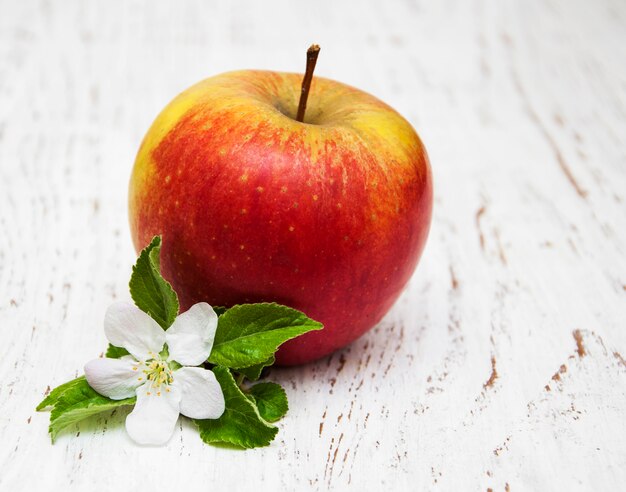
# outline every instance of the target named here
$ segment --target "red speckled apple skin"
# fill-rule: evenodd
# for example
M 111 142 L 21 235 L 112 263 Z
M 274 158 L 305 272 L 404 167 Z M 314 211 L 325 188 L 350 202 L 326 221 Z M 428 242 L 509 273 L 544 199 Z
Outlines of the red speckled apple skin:
M 205 80 L 174 100 L 155 121 L 139 151 L 130 186 L 130 217 L 133 240 L 137 251 L 149 243 L 153 235 L 162 234 L 161 270 L 178 293 L 183 311 L 200 300 L 221 306 L 272 300 L 298 309 L 324 324 L 324 330 L 309 333 L 283 345 L 277 354 L 278 365 L 300 364 L 316 360 L 351 342 L 378 323 L 398 297 L 414 271 L 426 241 L 431 219 L 433 197 L 431 172 L 426 151 L 414 130 L 400 115 L 374 97 L 338 82 L 316 78 L 310 101 L 315 101 L 315 94 L 325 94 L 310 106 L 310 123 L 298 123 L 288 116 L 295 111 L 300 75 L 249 71 L 226 74 Z

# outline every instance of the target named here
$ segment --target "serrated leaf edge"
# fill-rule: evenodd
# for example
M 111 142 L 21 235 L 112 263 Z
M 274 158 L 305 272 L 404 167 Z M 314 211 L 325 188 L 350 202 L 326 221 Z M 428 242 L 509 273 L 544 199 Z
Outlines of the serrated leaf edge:
M 132 287 L 133 278 L 137 278 L 143 286 L 143 291 L 148 291 L 147 286 L 147 282 L 144 276 L 138 274 L 135 276 L 137 270 L 139 261 L 146 256 L 149 268 L 159 276 L 174 295 L 177 315 L 180 309 L 180 303 L 176 292 L 171 285 L 162 275 L 160 271 L 160 251 L 162 244 L 162 239 L 160 235 L 156 235 L 152 239 L 150 243 L 141 251 L 135 263 L 132 267 L 131 277 L 128 284 L 129 290 L 131 297 L 137 306 L 137 301 L 133 292 L 134 290 Z M 149 311 L 148 309 L 147 314 L 157 321 L 157 323 L 165 329 L 169 328 L 173 322 L 176 316 L 172 320 L 164 319 L 156 314 Z M 164 298 L 160 287 L 152 275 L 148 276 L 152 286 L 152 290 L 157 291 L 163 300 Z M 159 263 L 157 267 L 151 253 L 156 250 L 158 251 L 157 259 Z
M 295 334 L 286 339 L 277 346 L 277 349 L 286 342 L 312 331 L 318 331 L 324 328 L 324 324 L 309 317 L 304 313 L 291 307 L 274 302 L 263 302 L 261 303 L 237 304 L 228 309 L 222 316 L 225 315 L 233 309 L 250 306 L 270 306 L 293 311 L 304 317 L 311 323 L 306 325 L 309 326 L 313 325 L 316 327 L 312 327 L 303 333 Z M 254 360 L 249 364 L 245 365 L 240 365 L 236 367 L 229 367 L 234 370 L 245 369 L 255 365 L 260 364 L 269 359 L 264 357 L 264 359 Z M 267 331 L 263 332 L 257 332 L 236 338 L 239 340 L 251 337 L 258 336 L 259 333 L 271 333 L 271 331 Z M 214 347 L 229 343 L 232 341 L 215 344 Z M 293 325 L 288 328 L 296 328 L 303 325 Z M 208 361 L 211 362 L 211 356 L 209 355 Z
M 256 386 L 261 385 L 273 385 L 277 386 L 282 393 L 285 399 L 286 407 L 285 411 L 278 419 L 269 421 L 271 420 L 262 419 L 269 423 L 273 423 L 277 422 L 283 418 L 287 414 L 289 410 L 289 403 L 286 391 L 280 384 L 270 381 L 265 381 L 263 382 L 257 383 L 251 386 L 250 390 Z M 254 400 L 258 412 L 258 403 L 256 403 L 257 399 L 255 395 L 251 393 L 245 393 L 250 395 Z
M 79 403 L 71 406 L 55 417 L 54 414 L 56 407 L 53 407 L 51 412 L 50 421 L 48 429 L 49 435 L 50 433 L 52 443 L 54 443 L 59 433 L 72 424 L 80 422 L 95 415 L 109 411 L 112 411 L 120 407 L 132 405 L 136 404 L 136 396 L 122 400 L 110 400 L 116 403 L 115 408 L 107 408 L 93 414 L 87 416 L 83 419 L 73 422 L 68 423 L 53 431 L 54 424 L 62 417 L 78 408 L 83 409 L 88 409 L 95 406 L 91 403 L 84 407 L 80 407 Z
M 52 410 L 56 404 L 59 398 L 66 392 L 70 389 L 70 384 L 82 379 L 86 379 L 84 375 L 66 382 L 52 389 L 36 407 L 36 411 L 44 411 L 48 409 Z M 59 392 L 60 389 L 65 386 L 63 390 Z M 53 399 L 54 399 L 54 403 L 51 403 Z
M 254 401 L 249 399 L 247 394 L 243 392 L 236 382 L 229 368 L 222 366 L 226 369 L 236 388 L 245 401 L 245 404 L 250 405 L 260 422 L 273 432 L 272 438 L 262 444 L 251 443 L 248 441 L 244 444 L 243 444 L 232 439 L 206 440 L 203 438 L 202 431 L 198 422 L 199 419 L 193 419 L 194 423 L 197 427 L 202 441 L 208 444 L 217 443 L 225 443 L 245 449 L 251 449 L 259 447 L 266 447 L 274 440 L 278 432 L 278 428 L 262 418 Z M 231 412 L 246 416 L 245 414 L 235 409 L 231 409 Z

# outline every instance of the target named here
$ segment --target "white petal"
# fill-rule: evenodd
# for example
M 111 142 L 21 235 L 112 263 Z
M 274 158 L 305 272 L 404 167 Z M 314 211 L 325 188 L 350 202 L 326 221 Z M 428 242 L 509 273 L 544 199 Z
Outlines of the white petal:
M 177 317 L 172 325 L 166 332 L 166 340 L 169 351 L 169 358 L 187 366 L 196 366 L 206 361 L 211 352 L 217 326 L 218 318 L 212 307 L 206 303 L 197 303 L 188 310 Z
M 126 418 L 126 429 L 131 438 L 139 444 L 156 445 L 167 443 L 173 432 L 179 415 L 180 393 L 179 389 L 171 386 L 169 392 L 166 391 L 166 386 L 162 385 L 160 390 L 155 390 L 148 383 L 137 389 L 137 402 L 132 412 Z
M 162 349 L 165 342 L 165 332 L 151 317 L 132 304 L 123 302 L 116 302 L 109 307 L 105 316 L 105 334 L 110 343 L 118 347 L 123 347 L 139 360 L 147 360 L 155 357 L 149 353 L 158 354 Z
M 132 357 L 126 357 L 122 359 L 117 359 L 101 358 L 92 360 L 85 365 L 84 370 L 87 381 L 92 388 L 99 393 L 107 397 L 115 400 L 119 400 L 135 396 L 135 391 L 137 387 L 144 383 L 137 378 L 145 376 L 142 371 L 143 365 L 134 360 Z
M 225 402 L 223 393 L 221 387 L 212 371 L 207 370 L 195 367 L 183 367 L 173 373 L 174 381 L 173 386 L 180 388 L 181 396 L 180 413 L 190 418 L 203 419 L 217 419 L 222 415 L 225 409 Z

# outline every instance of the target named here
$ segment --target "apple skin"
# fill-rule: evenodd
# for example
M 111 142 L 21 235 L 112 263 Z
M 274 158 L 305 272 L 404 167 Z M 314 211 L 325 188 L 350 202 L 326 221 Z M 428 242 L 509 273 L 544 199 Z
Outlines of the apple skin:
M 155 234 L 162 234 L 161 269 L 180 297 L 181 311 L 202 300 L 221 307 L 250 302 L 275 301 L 298 309 L 324 324 L 326 329 L 304 335 L 283 345 L 277 354 L 277 364 L 292 365 L 313 361 L 351 342 L 378 323 L 398 297 L 414 271 L 427 238 L 432 212 L 432 177 L 426 150 L 412 126 L 390 107 L 367 93 L 329 79 L 314 77 L 304 122 L 295 121 L 302 76 L 297 74 L 247 70 L 222 74 L 199 82 L 175 98 L 154 121 L 139 149 L 130 183 L 129 210 L 132 237 L 137 252 L 147 245 Z

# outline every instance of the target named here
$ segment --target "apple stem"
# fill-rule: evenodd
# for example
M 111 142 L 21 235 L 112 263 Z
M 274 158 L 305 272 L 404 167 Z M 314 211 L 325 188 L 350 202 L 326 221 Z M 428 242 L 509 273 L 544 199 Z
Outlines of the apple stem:
M 306 106 L 314 71 L 320 48 L 318 44 L 312 44 L 307 51 L 307 58 L 306 69 L 302 84 L 301 91 L 296 120 L 300 122 L 304 122 L 304 115 L 306 110 Z

